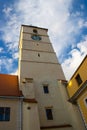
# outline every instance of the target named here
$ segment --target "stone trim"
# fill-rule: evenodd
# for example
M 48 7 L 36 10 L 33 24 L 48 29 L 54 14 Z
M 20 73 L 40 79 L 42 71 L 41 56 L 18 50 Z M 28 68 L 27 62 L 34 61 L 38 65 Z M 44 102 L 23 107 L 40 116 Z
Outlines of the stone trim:
M 23 102 L 32 103 L 37 103 L 36 99 L 29 99 L 25 98 L 24 97 Z
M 40 52 L 50 53 L 54 53 L 55 55 L 55 52 L 51 51 L 47 51 L 39 50 L 27 49 L 22 49 L 28 51 Z
M 43 126 L 39 127 L 42 129 L 46 129 L 59 128 L 63 128 L 72 127 L 72 125 L 68 124 L 63 124 L 63 125 L 51 126 Z
M 61 65 L 58 63 L 46 62 L 41 62 L 35 61 L 31 61 L 27 60 L 29 61 L 25 60 L 21 60 L 21 61 L 26 62 L 39 63 L 50 64 L 54 64 Z

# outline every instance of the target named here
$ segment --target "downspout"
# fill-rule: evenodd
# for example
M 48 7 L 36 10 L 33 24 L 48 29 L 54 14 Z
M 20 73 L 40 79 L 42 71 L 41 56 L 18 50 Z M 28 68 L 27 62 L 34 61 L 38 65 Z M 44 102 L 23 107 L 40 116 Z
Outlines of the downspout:
M 23 99 L 24 98 L 20 99 L 20 105 L 19 109 L 20 115 L 20 120 L 19 118 L 20 122 L 20 130 L 23 130 Z

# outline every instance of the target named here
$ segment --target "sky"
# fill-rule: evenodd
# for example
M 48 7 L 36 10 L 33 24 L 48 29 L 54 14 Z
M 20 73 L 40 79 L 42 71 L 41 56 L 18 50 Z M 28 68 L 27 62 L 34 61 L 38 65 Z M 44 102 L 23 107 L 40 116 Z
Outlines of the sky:
M 19 41 L 20 29 L 22 24 L 36 26 L 49 29 L 48 30 L 48 34 L 59 61 L 63 69 L 64 74 L 66 78 L 66 80 L 69 80 L 84 58 L 86 56 L 87 52 L 87 0 L 0 0 L 0 73 L 9 74 L 17 74 L 18 68 L 18 47 Z

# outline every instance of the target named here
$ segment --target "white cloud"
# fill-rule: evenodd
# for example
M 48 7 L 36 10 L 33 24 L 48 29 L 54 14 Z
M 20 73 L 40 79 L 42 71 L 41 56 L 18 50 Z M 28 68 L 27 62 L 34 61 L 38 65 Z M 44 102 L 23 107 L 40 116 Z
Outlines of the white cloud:
M 13 59 L 17 59 L 18 57 L 18 52 L 16 52 L 12 54 Z
M 83 40 L 82 42 L 81 40 L 81 42 L 77 44 L 77 48 L 70 51 L 69 56 L 67 59 L 66 58 L 62 64 L 62 67 L 65 74 L 67 80 L 69 80 L 76 70 L 80 64 L 87 53 L 87 38 L 86 36 Z
M 7 15 L 8 20 L 6 26 L 4 26 L 2 30 L 3 30 L 4 34 L 3 37 L 3 41 L 4 39 L 5 43 L 10 43 L 6 45 L 9 47 L 10 50 L 11 46 L 15 48 L 16 48 L 18 44 L 19 32 L 20 28 L 19 30 L 21 24 L 30 24 L 47 28 L 49 29 L 49 34 L 51 38 L 52 42 L 53 43 L 56 50 L 55 51 L 59 53 L 57 54 L 60 54 L 63 47 L 67 45 L 64 45 L 64 43 L 68 43 L 67 42 L 70 38 L 69 32 L 70 34 L 71 24 L 72 24 L 69 19 L 69 8 L 72 0 L 54 0 L 56 1 L 44 0 L 46 1 L 38 0 L 19 0 L 16 4 L 15 2 L 14 8 L 6 7 L 5 6 L 4 12 L 6 12 L 11 15 Z M 13 9 L 15 9 L 13 14 Z M 59 46 L 57 47 L 55 47 L 55 46 Z M 55 35 L 55 39 L 54 37 Z M 10 44 L 14 44 L 12 45 Z M 54 35 L 51 35 L 52 34 Z M 15 44 L 15 47 L 14 45 Z
M 0 53 L 4 52 L 3 51 L 3 48 L 1 46 L 0 48 Z
M 80 5 L 81 9 L 84 9 L 84 5 L 82 4 Z
M 79 17 L 82 16 L 82 12 L 80 12 L 76 11 L 76 13 L 72 13 L 72 16 L 70 13 L 70 8 L 72 4 L 72 0 L 29 0 L 18 0 L 13 7 L 5 7 L 3 10 L 8 20 L 0 29 L 2 32 L 3 30 L 3 35 L 2 39 L 4 40 L 5 44 L 8 49 L 8 52 L 14 53 L 12 55 L 12 60 L 17 59 L 18 55 L 17 53 L 19 37 L 19 33 L 21 24 L 25 24 L 29 25 L 40 26 L 46 28 L 48 28 L 48 33 L 50 37 L 52 43 L 56 52 L 58 57 L 63 57 L 60 55 L 64 55 L 65 54 L 65 50 L 70 44 L 73 48 L 78 47 L 69 53 L 70 57 L 63 62 L 62 65 L 64 69 L 63 69 L 65 73 L 66 77 L 70 77 L 78 65 L 81 61 L 83 57 L 86 52 L 86 45 L 87 41 L 86 39 L 83 41 L 79 43 L 75 44 L 73 44 L 75 41 L 75 36 L 81 33 L 81 29 L 84 27 L 87 27 L 87 21 Z M 83 9 L 83 5 L 81 5 L 82 10 Z M 77 60 L 78 58 L 78 62 Z
M 9 16 L 11 11 L 12 11 L 12 8 L 8 7 L 5 8 L 1 11 L 4 12 L 6 16 Z
M 85 21 L 85 20 L 81 18 L 80 20 L 79 18 L 78 24 L 79 28 L 86 27 L 87 27 L 87 21 Z
M 18 67 L 15 72 L 9 74 L 14 75 L 18 75 Z
M 12 71 L 13 67 L 13 59 L 5 57 L 1 57 L 0 60 L 0 65 L 1 69 L 7 70 L 7 72 L 8 72 Z

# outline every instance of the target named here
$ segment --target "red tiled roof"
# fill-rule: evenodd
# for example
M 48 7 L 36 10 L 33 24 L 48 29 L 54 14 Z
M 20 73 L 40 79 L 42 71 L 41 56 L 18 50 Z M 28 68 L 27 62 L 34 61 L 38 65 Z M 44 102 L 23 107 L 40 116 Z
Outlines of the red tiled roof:
M 18 80 L 18 76 L 14 75 L 0 74 L 0 96 L 18 96 L 16 97 L 22 96 L 22 94 L 20 90 L 19 89 Z

